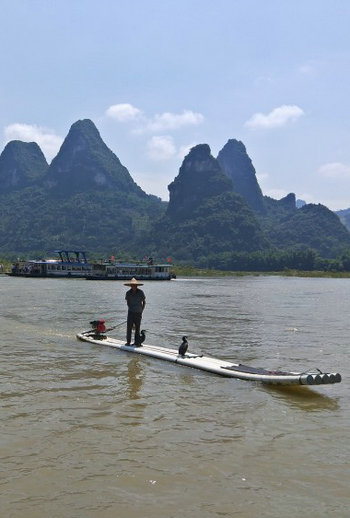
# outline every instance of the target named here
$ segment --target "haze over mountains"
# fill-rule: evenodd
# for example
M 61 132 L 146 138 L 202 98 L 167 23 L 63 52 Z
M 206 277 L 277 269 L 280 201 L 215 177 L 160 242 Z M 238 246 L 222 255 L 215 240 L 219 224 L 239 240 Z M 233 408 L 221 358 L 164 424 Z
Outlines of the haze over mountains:
M 350 208 L 347 209 L 336 211 L 336 213 L 339 217 L 344 226 L 346 226 L 346 228 L 350 230 Z
M 312 248 L 324 257 L 335 257 L 350 248 L 350 233 L 343 225 L 337 215 L 322 205 L 307 204 L 298 209 L 293 192 L 280 201 L 264 196 L 257 181 L 255 169 L 242 142 L 231 139 L 224 145 L 217 158 L 213 157 L 208 144 L 196 145 L 185 158 L 177 176 L 169 186 L 169 204 L 145 192 L 135 183 L 127 169 L 103 141 L 92 120 L 80 120 L 73 124 L 57 155 L 49 166 L 38 144 L 13 141 L 8 143 L 0 156 L 0 253 L 9 254 L 41 253 L 58 248 L 76 247 L 91 252 L 117 255 L 122 252 L 139 256 L 152 255 L 161 258 L 171 255 L 174 259 L 195 262 L 216 254 L 239 252 L 249 253 L 277 249 L 301 249 Z

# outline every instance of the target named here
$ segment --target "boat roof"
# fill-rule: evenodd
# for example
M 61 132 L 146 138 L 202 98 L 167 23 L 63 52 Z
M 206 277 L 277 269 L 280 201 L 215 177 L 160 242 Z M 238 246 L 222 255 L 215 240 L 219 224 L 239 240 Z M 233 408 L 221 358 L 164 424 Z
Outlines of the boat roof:
M 59 255 L 61 261 L 64 262 L 71 262 L 71 256 L 75 254 L 75 259 L 78 263 L 79 262 L 87 263 L 86 255 L 86 251 L 84 250 L 73 249 L 73 250 L 62 249 L 60 250 L 56 250 L 52 252 L 55 253 Z
M 166 267 L 172 266 L 168 263 L 157 263 L 149 264 L 145 262 L 146 263 L 117 262 L 112 262 L 106 261 L 108 262 L 100 263 L 104 265 L 117 266 L 122 266 L 135 268 L 136 267 L 143 267 L 141 268 L 148 267 L 158 267 L 162 266 L 163 267 L 168 266 Z
M 64 249 L 61 249 L 57 250 L 53 250 L 53 253 L 75 253 L 75 254 L 79 253 L 86 254 L 86 251 L 84 250 L 73 249 L 71 250 Z
M 23 262 L 40 264 L 44 264 L 51 263 L 49 264 L 61 263 L 59 264 L 65 263 L 69 264 L 73 262 L 75 263 L 88 264 L 86 256 L 86 251 L 82 250 L 67 250 L 62 249 L 58 250 L 55 250 L 49 253 L 53 253 L 59 255 L 59 260 L 57 257 L 56 259 L 52 258 L 35 260 L 28 260 Z

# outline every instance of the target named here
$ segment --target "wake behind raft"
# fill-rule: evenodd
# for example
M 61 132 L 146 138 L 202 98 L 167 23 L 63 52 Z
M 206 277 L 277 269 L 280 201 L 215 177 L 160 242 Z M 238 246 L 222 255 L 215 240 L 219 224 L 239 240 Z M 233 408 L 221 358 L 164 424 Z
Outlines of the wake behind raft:
M 340 373 L 335 373 L 321 372 L 321 370 L 300 372 L 291 372 L 258 368 L 202 355 L 187 352 L 188 347 L 187 336 L 182 337 L 182 342 L 178 350 L 151 345 L 142 344 L 141 346 L 131 345 L 127 345 L 122 341 L 111 337 L 105 334 L 118 326 L 106 329 L 104 320 L 96 320 L 90 323 L 93 329 L 77 334 L 79 340 L 93 344 L 107 346 L 112 348 L 137 354 L 151 357 L 185 366 L 194 368 L 222 376 L 236 378 L 243 380 L 258 381 L 265 384 L 282 385 L 302 385 L 307 386 L 340 383 L 342 379 Z M 143 343 L 145 339 L 145 331 L 140 331 Z

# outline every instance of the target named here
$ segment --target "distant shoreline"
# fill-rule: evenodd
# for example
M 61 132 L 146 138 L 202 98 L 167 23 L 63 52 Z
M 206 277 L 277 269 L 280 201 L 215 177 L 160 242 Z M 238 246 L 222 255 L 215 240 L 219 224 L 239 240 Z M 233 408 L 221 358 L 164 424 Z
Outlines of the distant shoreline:
M 292 277 L 337 278 L 350 278 L 350 272 L 320 271 L 285 270 L 281 271 L 263 271 L 265 272 L 257 271 L 227 271 L 206 269 L 191 267 L 185 267 L 177 266 L 170 269 L 178 277 L 225 277 L 232 276 L 236 277 L 251 276 L 277 276 Z
M 289 269 L 278 271 L 232 271 L 198 268 L 191 266 L 171 266 L 171 273 L 178 277 L 233 277 L 256 276 L 274 276 L 293 277 L 316 278 L 350 278 L 350 272 L 326 271 L 308 271 Z M 7 261 L 2 261 L 3 269 L 0 269 L 0 275 L 10 272 L 11 268 L 11 262 Z

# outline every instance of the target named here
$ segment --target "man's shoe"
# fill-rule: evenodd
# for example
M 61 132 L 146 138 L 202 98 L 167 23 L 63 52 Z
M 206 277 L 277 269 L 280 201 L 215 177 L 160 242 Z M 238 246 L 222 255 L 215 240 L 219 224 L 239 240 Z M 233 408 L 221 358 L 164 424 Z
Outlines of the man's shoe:
M 129 343 L 131 342 L 127 342 L 123 345 L 128 346 L 132 345 Z

